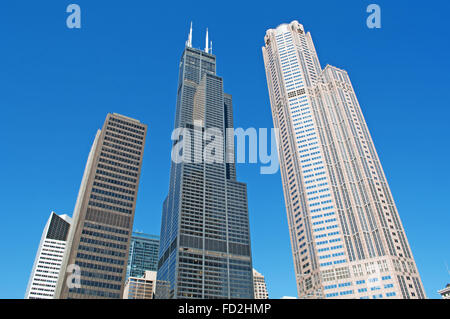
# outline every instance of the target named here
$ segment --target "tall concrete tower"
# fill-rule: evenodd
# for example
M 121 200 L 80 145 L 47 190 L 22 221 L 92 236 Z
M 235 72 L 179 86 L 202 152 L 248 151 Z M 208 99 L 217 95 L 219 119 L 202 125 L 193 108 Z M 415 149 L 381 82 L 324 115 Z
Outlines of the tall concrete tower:
M 64 299 L 69 298 L 122 298 L 125 280 L 130 243 L 144 149 L 147 126 L 134 119 L 118 114 L 108 114 L 102 129 L 98 131 L 91 149 L 86 166 L 73 215 L 73 223 L 68 237 L 67 246 L 56 293 L 56 298 Z
M 283 187 L 299 298 L 426 298 L 417 268 L 384 173 L 349 77 L 346 71 L 328 65 L 325 69 L 321 68 L 311 36 L 299 22 L 295 21 L 266 31 L 263 54 L 274 125 L 280 131 L 277 139 Z

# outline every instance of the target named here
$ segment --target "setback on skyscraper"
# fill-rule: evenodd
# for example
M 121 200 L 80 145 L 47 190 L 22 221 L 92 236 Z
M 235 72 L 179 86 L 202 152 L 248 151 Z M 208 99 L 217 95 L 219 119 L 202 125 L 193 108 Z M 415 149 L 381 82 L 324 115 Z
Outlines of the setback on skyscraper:
M 391 193 L 379 159 L 347 72 L 329 65 L 322 69 L 310 34 L 299 22 L 292 22 L 267 30 L 264 40 L 263 54 L 273 118 L 274 127 L 279 129 L 278 148 L 285 201 L 288 219 L 297 288 L 299 298 L 425 298 L 424 289 Z
M 171 162 L 169 191 L 163 205 L 161 229 L 161 239 L 157 278 L 169 284 L 169 298 L 202 298 L 206 299 L 229 298 L 253 298 L 253 280 L 246 185 L 236 180 L 235 163 L 226 163 L 225 159 L 232 151 L 232 147 L 228 147 L 232 141 L 224 140 L 225 150 L 219 154 L 223 159 L 217 162 L 209 162 L 202 157 L 199 162 Z M 181 58 L 176 109 L 175 129 L 182 128 L 190 131 L 191 137 L 208 129 L 218 129 L 223 134 L 227 128 L 233 127 L 233 109 L 231 95 L 223 93 L 223 80 L 216 73 L 216 59 L 207 44 L 204 51 L 192 48 L 192 29 Z M 197 147 L 202 151 L 205 145 L 203 140 Z M 198 151 L 193 146 L 186 151 L 194 153 Z

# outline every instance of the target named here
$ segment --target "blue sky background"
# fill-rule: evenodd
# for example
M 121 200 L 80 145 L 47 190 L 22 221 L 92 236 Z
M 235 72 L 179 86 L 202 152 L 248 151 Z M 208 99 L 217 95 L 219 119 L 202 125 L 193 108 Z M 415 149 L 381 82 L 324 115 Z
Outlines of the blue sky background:
M 329 64 L 348 70 L 384 168 L 429 298 L 439 298 L 437 291 L 450 281 L 445 262 L 450 264 L 448 199 L 450 194 L 449 154 L 450 78 L 448 15 L 450 5 L 448 1 L 376 1 L 382 8 L 382 29 L 371 30 L 366 27 L 366 8 L 370 1 L 226 1 L 98 1 L 77 0 L 31 1 L 5 0 L 0 2 L 0 107 L 1 111 L 0 202 L 0 298 L 23 298 L 42 230 L 51 211 L 72 214 L 87 156 L 96 131 L 101 127 L 107 112 L 116 112 L 139 119 L 149 126 L 134 229 L 159 235 L 162 202 L 168 190 L 170 158 L 170 135 L 173 128 L 179 60 L 186 40 L 190 21 L 194 23 L 193 45 L 203 48 L 205 30 L 208 26 L 218 62 L 218 74 L 223 77 L 226 92 L 233 95 L 235 127 L 273 127 L 261 50 L 266 29 L 297 19 L 312 33 L 322 66 Z M 297 296 L 280 174 L 260 176 L 257 164 L 240 164 L 238 168 L 238 180 L 248 183 L 248 190 L 254 267 L 266 276 L 270 297 Z M 78 3 L 82 10 L 82 28 L 74 31 L 66 27 L 66 5 Z

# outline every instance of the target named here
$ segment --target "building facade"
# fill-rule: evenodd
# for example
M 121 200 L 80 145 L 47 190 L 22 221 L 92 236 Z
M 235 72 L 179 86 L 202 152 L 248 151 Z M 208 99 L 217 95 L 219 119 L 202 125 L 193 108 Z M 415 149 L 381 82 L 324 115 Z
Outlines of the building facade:
M 283 187 L 299 298 L 425 298 L 425 292 L 409 245 L 384 173 L 349 77 L 346 71 L 330 66 L 322 70 L 311 36 L 297 20 L 266 31 L 263 54 L 274 125 L 279 131 L 277 140 Z
M 450 299 L 450 284 L 447 284 L 445 288 L 438 291 L 438 292 L 442 297 L 442 299 Z
M 168 196 L 163 205 L 158 280 L 170 283 L 169 298 L 200 298 L 204 299 L 227 298 L 253 298 L 252 266 L 246 184 L 237 181 L 235 164 L 226 159 L 234 158 L 233 141 L 218 138 L 224 136 L 226 128 L 233 128 L 233 117 L 232 96 L 223 92 L 223 79 L 216 74 L 216 57 L 211 53 L 207 43 L 205 51 L 192 48 L 192 32 L 182 55 L 179 70 L 179 77 L 175 125 L 174 133 L 182 131 L 183 135 L 174 138 L 173 149 L 183 144 L 182 161 L 172 159 Z M 210 132 L 216 132 L 217 149 L 212 153 L 207 152 Z M 195 140 L 192 144 L 190 136 Z
M 122 298 L 125 280 L 129 249 L 145 141 L 147 126 L 134 119 L 117 114 L 108 114 L 102 128 L 97 133 L 89 155 L 78 196 L 74 211 L 72 227 L 69 234 L 66 253 L 64 259 L 56 296 L 62 299 L 71 298 Z
M 157 273 L 154 271 L 145 271 L 143 276 L 136 277 L 134 276 L 129 277 L 126 282 L 124 292 L 123 299 L 154 299 L 155 295 L 156 287 L 156 281 Z
M 253 272 L 254 292 L 254 298 L 257 299 L 268 299 L 269 297 L 267 288 L 264 276 L 254 269 L 253 268 Z
M 55 292 L 66 246 L 66 242 L 71 223 L 71 218 L 66 215 L 58 215 L 52 211 L 46 224 L 41 238 L 36 256 L 25 295 L 25 299 L 53 299 Z
M 128 261 L 127 268 L 126 278 L 131 277 L 140 277 L 144 276 L 146 271 L 157 271 L 158 258 L 159 254 L 159 236 L 147 234 L 139 232 L 133 232 L 131 238 Z

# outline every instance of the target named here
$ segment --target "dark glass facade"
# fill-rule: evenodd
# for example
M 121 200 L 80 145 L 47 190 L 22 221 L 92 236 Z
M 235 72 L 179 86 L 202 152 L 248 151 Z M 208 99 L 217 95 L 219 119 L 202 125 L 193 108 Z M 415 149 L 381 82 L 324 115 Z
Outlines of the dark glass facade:
M 52 239 L 57 240 L 66 241 L 67 237 L 70 227 L 70 223 L 65 220 L 53 212 L 52 214 L 50 223 L 46 236 L 47 239 Z
M 192 162 L 172 162 L 170 177 L 169 193 L 163 204 L 160 251 L 158 267 L 158 280 L 169 282 L 169 298 L 201 298 L 206 299 L 229 298 L 253 298 L 252 264 L 248 215 L 246 184 L 236 181 L 235 163 L 225 163 L 227 158 L 234 158 L 233 141 L 226 139 L 225 129 L 233 127 L 232 95 L 224 94 L 222 78 L 216 75 L 216 59 L 214 55 L 187 46 L 183 53 L 180 65 L 175 128 L 183 128 L 189 132 L 190 137 L 201 136 L 210 130 L 219 130 L 224 138 L 219 153 L 221 161 L 207 162 L 204 152 L 207 140 L 201 138 L 201 143 L 191 143 L 190 148 L 184 147 L 183 152 L 191 152 Z M 201 153 L 201 161 L 195 162 L 195 152 Z M 174 141 L 174 146 L 185 141 L 184 137 Z

